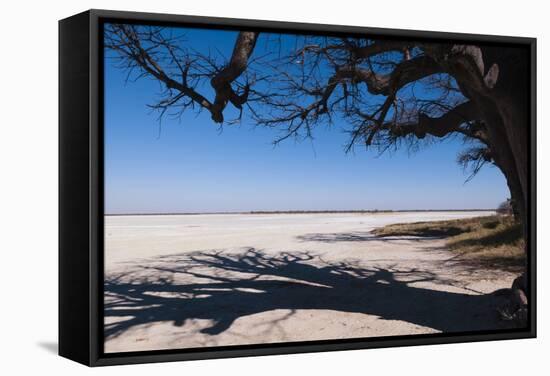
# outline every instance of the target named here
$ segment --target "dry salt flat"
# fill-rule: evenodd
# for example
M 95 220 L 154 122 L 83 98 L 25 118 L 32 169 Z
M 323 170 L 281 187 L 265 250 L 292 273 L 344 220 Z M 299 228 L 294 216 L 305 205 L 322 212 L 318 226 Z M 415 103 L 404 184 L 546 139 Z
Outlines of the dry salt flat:
M 495 291 L 510 286 L 515 276 L 510 273 L 485 270 L 461 264 L 444 246 L 444 240 L 436 238 L 395 237 L 382 239 L 371 236 L 370 230 L 387 224 L 464 218 L 492 214 L 494 212 L 395 212 L 391 213 L 279 214 L 231 214 L 106 216 L 105 224 L 105 352 L 136 351 L 348 338 L 357 338 L 477 330 L 498 329 L 504 326 L 495 309 L 504 302 Z

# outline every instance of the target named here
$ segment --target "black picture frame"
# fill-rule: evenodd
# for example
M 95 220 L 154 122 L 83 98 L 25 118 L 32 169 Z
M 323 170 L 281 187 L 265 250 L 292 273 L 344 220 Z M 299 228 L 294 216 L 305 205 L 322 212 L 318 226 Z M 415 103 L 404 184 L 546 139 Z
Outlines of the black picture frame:
M 90 366 L 265 355 L 451 343 L 526 338 L 536 337 L 536 39 L 530 38 L 465 34 L 282 22 L 98 10 L 89 10 L 59 22 L 59 340 L 59 355 Z M 103 353 L 103 251 L 102 247 L 103 231 L 103 81 L 102 22 L 125 22 L 244 30 L 257 29 L 264 31 L 334 35 L 375 35 L 380 38 L 419 39 L 433 41 L 456 41 L 524 46 L 530 52 L 530 174 L 528 282 L 529 315 L 527 329 L 462 333 L 398 336 L 364 339 L 354 339 L 231 346 L 200 349 L 165 350 L 107 354 Z

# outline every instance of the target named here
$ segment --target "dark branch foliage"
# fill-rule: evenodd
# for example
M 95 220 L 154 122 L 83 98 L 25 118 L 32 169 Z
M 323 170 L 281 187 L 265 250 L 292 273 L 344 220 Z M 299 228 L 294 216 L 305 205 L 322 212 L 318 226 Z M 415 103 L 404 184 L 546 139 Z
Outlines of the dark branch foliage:
M 312 137 L 316 126 L 332 126 L 336 121 L 345 123 L 350 136 L 347 151 L 359 144 L 384 151 L 402 144 L 417 145 L 419 140 L 442 139 L 455 135 L 474 140 L 480 145 L 469 149 L 459 156 L 459 163 L 472 166 L 473 175 L 487 162 L 492 162 L 485 125 L 476 105 L 470 99 L 471 94 L 450 71 L 457 67 L 475 76 L 474 85 L 483 85 L 489 91 L 498 79 L 498 68 L 491 67 L 485 75 L 479 48 L 471 46 L 433 44 L 429 46 L 413 42 L 366 39 L 304 36 L 284 37 L 269 34 L 261 35 L 265 42 L 263 49 L 257 47 L 259 34 L 254 32 L 237 32 L 231 56 L 224 56 L 220 51 L 206 53 L 192 48 L 193 43 L 174 28 L 109 24 L 105 30 L 105 47 L 113 52 L 110 57 L 134 79 L 149 77 L 161 83 L 162 89 L 159 100 L 150 106 L 162 116 L 168 111 L 177 117 L 188 110 L 209 112 L 214 122 L 221 124 L 239 121 L 244 109 L 257 125 L 273 128 L 280 132 L 275 144 L 287 139 Z M 229 103 L 239 112 L 237 118 L 229 121 L 224 118 Z
M 464 171 L 469 170 L 470 174 L 466 181 L 471 180 L 481 169 L 486 163 L 493 163 L 493 157 L 490 150 L 487 146 L 475 146 L 466 149 L 460 153 L 457 159 L 458 163 L 463 166 Z
M 253 32 L 239 32 L 232 55 L 229 59 L 218 53 L 202 53 L 188 46 L 187 40 L 183 34 L 177 34 L 177 29 L 152 26 L 140 26 L 121 24 L 107 24 L 105 28 L 104 47 L 116 53 L 110 56 L 120 67 L 127 70 L 129 77 L 136 79 L 147 77 L 157 79 L 162 85 L 161 98 L 150 107 L 159 111 L 161 117 L 169 110 L 178 115 L 189 109 L 198 111 L 207 110 L 216 123 L 224 123 L 223 112 L 229 102 L 239 110 L 247 100 L 250 86 L 249 75 L 245 73 L 257 39 L 258 34 Z M 213 98 L 208 99 L 208 95 L 213 91 Z M 206 86 L 210 82 L 210 92 Z M 238 80 L 242 75 L 244 79 Z

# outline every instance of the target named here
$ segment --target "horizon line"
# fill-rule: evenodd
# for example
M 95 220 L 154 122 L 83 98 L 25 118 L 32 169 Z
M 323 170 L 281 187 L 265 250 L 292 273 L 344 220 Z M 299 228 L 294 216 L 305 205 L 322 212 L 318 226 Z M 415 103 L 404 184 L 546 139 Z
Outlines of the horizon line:
M 390 209 L 352 210 L 263 210 L 241 211 L 227 211 L 205 212 L 153 212 L 149 213 L 145 212 L 137 213 L 104 213 L 104 216 L 144 216 L 167 215 L 209 215 L 232 214 L 321 214 L 344 213 L 369 213 L 373 214 L 380 213 L 418 212 L 446 212 L 491 211 L 496 211 L 498 208 L 475 208 L 473 209 L 400 209 L 394 210 Z

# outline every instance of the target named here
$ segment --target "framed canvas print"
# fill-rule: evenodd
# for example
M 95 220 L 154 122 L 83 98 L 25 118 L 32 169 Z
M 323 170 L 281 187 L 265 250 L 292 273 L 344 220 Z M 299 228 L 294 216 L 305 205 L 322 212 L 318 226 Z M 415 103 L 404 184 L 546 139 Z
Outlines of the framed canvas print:
M 522 338 L 535 337 L 535 288 L 535 39 L 523 38 L 92 10 L 59 21 L 60 199 L 59 354 L 87 365 L 101 365 Z

